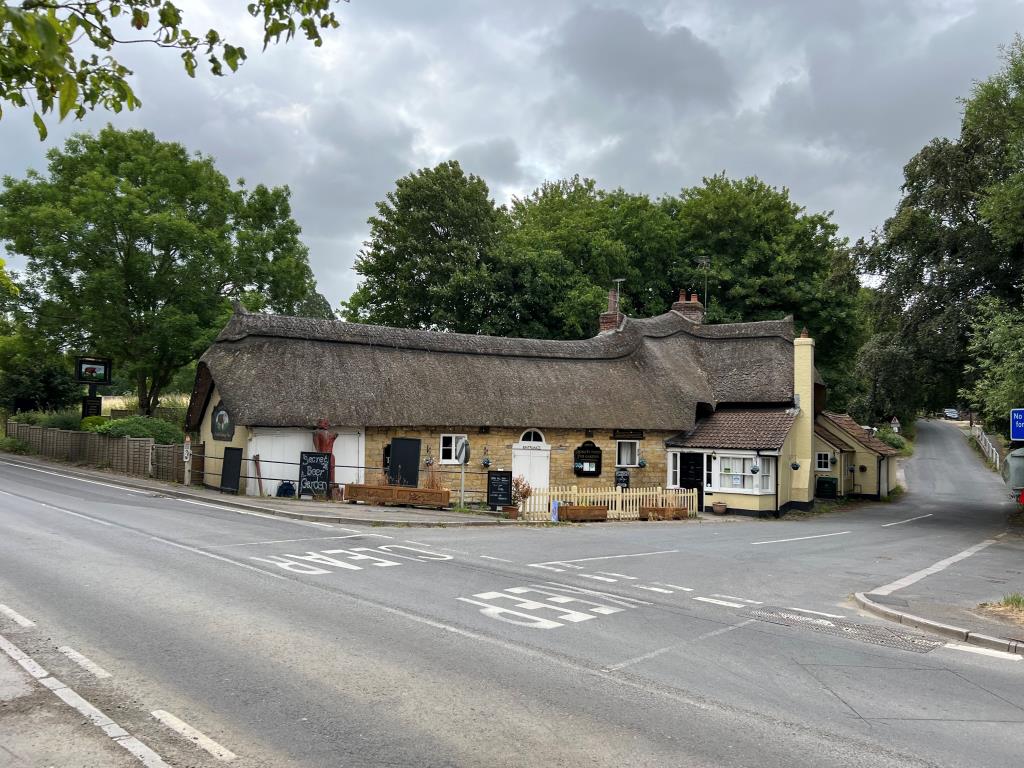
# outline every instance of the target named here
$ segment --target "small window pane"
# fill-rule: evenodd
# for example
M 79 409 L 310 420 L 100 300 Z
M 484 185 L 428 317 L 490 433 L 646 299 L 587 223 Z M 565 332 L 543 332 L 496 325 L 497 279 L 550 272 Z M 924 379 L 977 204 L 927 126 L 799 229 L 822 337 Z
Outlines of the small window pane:
M 635 466 L 637 463 L 636 459 L 637 453 L 637 441 L 621 441 L 618 443 L 617 456 L 617 464 L 620 466 Z

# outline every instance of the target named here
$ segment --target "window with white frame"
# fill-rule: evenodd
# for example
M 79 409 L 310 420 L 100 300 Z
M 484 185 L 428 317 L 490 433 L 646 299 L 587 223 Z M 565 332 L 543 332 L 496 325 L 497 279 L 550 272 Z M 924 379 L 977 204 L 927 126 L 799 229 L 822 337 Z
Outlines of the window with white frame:
M 455 447 L 459 439 L 468 437 L 464 434 L 442 434 L 440 437 L 440 464 L 456 464 L 455 451 Z
M 720 455 L 718 459 L 719 463 L 719 490 L 726 492 L 746 492 L 751 493 L 774 492 L 775 457 L 761 456 Z
M 633 467 L 638 466 L 639 452 L 639 441 L 635 440 L 617 440 L 616 462 L 616 466 L 621 467 Z
M 521 437 L 520 442 L 530 442 L 543 443 L 545 442 L 543 434 L 538 430 L 532 429 L 524 432 Z
M 816 471 L 828 471 L 831 469 L 830 460 L 830 454 L 827 452 L 816 452 Z
M 672 488 L 676 488 L 680 487 L 680 464 L 681 460 L 679 452 L 669 452 L 668 457 L 668 487 Z

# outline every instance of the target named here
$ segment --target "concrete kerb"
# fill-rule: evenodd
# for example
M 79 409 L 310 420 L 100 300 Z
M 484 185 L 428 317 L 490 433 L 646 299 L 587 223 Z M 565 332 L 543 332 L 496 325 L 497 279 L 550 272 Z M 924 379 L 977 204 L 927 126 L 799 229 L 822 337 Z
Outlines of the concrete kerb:
M 873 602 L 867 594 L 859 592 L 854 594 L 855 602 L 867 612 L 890 621 L 934 633 L 961 642 L 993 650 L 1011 653 L 1024 653 L 1024 643 L 1003 638 L 994 637 L 928 619 Z

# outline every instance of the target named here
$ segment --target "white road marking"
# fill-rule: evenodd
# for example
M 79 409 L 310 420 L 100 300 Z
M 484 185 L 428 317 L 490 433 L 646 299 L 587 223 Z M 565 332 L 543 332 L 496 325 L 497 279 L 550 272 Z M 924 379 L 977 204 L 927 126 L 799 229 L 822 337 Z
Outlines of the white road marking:
M 689 592 L 695 591 L 693 588 L 685 587 L 669 583 L 654 582 L 657 584 L 679 590 Z
M 658 593 L 669 594 L 673 594 L 672 590 L 663 589 L 663 588 L 645 585 L 641 585 L 631 585 L 637 588 Z
M 310 525 L 314 525 L 322 527 L 334 527 L 330 524 L 321 522 L 313 521 L 304 521 L 309 523 Z
M 832 618 L 845 618 L 844 616 L 840 615 L 817 611 L 813 610 L 794 607 L 787 607 L 786 610 L 790 610 L 804 613 L 818 615 L 827 617 Z
M 36 626 L 34 622 L 23 616 L 6 605 L 0 603 L 0 613 L 6 616 L 22 627 L 31 627 Z
M 480 558 L 485 559 L 503 562 L 508 562 L 510 563 L 514 561 L 503 558 L 485 555 L 479 555 Z
M 300 525 L 306 526 L 329 527 L 334 527 L 326 524 L 289 518 L 283 516 L 266 513 L 245 510 L 238 508 L 181 498 L 171 497 L 166 497 L 169 501 L 174 501 L 217 509 L 243 515 L 259 517 L 264 519 Z
M 68 646 L 63 646 L 57 649 L 71 660 L 98 678 L 102 679 L 113 677 L 110 673 L 100 666 L 85 656 Z
M 716 599 L 698 596 L 698 597 L 691 598 L 695 600 L 719 605 L 728 607 L 741 608 L 746 607 L 742 604 Z
M 155 710 L 151 714 L 157 720 L 194 743 L 219 760 L 224 761 L 230 761 L 236 759 L 237 755 L 204 734 L 165 710 Z
M 361 537 L 373 537 L 389 539 L 393 537 L 376 534 L 366 534 L 358 532 L 354 532 L 348 535 L 338 536 L 310 537 L 293 539 L 260 541 L 220 545 L 213 545 L 213 548 L 226 548 L 283 543 L 290 543 L 306 541 L 333 540 Z
M 950 557 L 940 561 L 927 568 L 920 570 L 886 585 L 873 590 L 869 594 L 886 595 L 913 584 L 930 575 L 937 573 L 954 564 L 971 556 L 993 544 L 998 543 L 996 538 L 986 540 Z
M 419 546 L 424 546 L 429 547 L 433 546 L 433 545 L 416 541 L 408 540 L 404 540 L 407 542 L 405 543 L 410 543 Z
M 664 647 L 604 668 L 604 671 L 611 672 L 619 670 L 631 665 L 652 659 L 671 651 L 685 646 L 688 644 L 724 634 L 747 625 L 754 622 L 754 619 L 748 619 L 739 623 L 703 634 L 689 641 Z
M 851 531 L 842 531 L 844 532 L 839 532 L 824 534 L 799 537 L 776 540 L 772 540 L 753 542 L 750 544 L 755 545 L 791 542 L 812 539 L 848 534 Z
M 615 583 L 618 581 L 617 579 L 599 575 L 591 574 L 578 574 L 582 578 L 588 578 L 588 579 L 600 581 L 608 583 Z
M 157 492 L 156 490 L 152 491 L 146 491 L 129 488 L 120 485 L 91 480 L 61 473 L 0 460 L 0 464 L 28 470 L 64 478 L 90 484 L 113 488 L 130 493 L 142 495 L 146 495 Z
M 922 519 L 933 516 L 933 513 L 922 515 L 908 519 L 900 521 L 884 524 L 880 527 L 889 527 L 898 525 Z
M 640 557 L 664 554 L 678 553 L 680 550 L 666 550 L 664 551 L 658 551 L 616 555 L 593 557 L 573 559 L 569 560 L 547 561 L 539 563 L 527 564 L 531 567 L 545 568 L 551 570 L 559 570 L 556 568 L 550 568 L 549 566 L 565 565 L 571 568 L 579 568 L 570 564 L 574 563 L 587 562 L 602 560 Z
M 635 580 L 639 577 L 632 576 L 611 572 L 597 572 L 603 575 L 615 577 L 628 580 Z
M 1022 661 L 1022 655 L 976 646 L 953 643 L 946 643 L 943 647 L 961 651 L 969 652 L 1003 659 L 1011 661 Z
M 97 726 L 116 743 L 138 759 L 147 768 L 171 768 L 155 751 L 134 737 L 101 711 L 57 678 L 53 677 L 44 669 L 7 639 L 0 634 L 0 648 L 24 668 L 43 685 L 59 698 Z
M 40 501 L 26 497 L 3 491 L 0 491 L 0 494 L 22 499 L 24 501 L 28 501 L 42 507 L 51 509 L 88 520 L 103 525 L 111 527 L 115 524 L 95 518 L 94 518 Z
M 749 604 L 756 605 L 760 605 L 764 603 L 760 601 L 751 600 L 740 597 L 728 595 L 718 594 L 713 594 L 713 597 L 722 598 L 729 600 L 734 600 Z

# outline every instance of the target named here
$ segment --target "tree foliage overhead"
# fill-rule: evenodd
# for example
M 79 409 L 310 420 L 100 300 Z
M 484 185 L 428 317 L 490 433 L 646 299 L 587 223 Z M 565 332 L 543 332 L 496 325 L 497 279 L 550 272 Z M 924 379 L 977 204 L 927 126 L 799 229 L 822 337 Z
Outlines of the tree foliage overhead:
M 229 297 L 241 298 L 247 304 L 288 314 L 309 303 L 317 293 L 297 225 L 291 217 L 288 188 L 234 188 L 206 156 L 189 154 L 182 145 L 158 141 L 151 132 L 134 130 L 123 132 L 108 127 L 96 135 L 75 135 L 62 148 L 49 150 L 47 175 L 31 171 L 25 179 L 5 178 L 0 200 L 0 238 L 10 251 L 28 258 L 20 307 L 39 332 L 65 348 L 112 357 L 117 367 L 135 383 L 141 408 L 150 414 L 176 371 L 200 355 L 230 314 Z
M 622 306 L 628 314 L 648 316 L 667 311 L 681 289 L 702 291 L 706 280 L 698 259 L 708 256 L 709 321 L 775 320 L 791 313 L 819 339 L 821 368 L 841 399 L 850 394 L 848 360 L 860 342 L 862 322 L 858 302 L 859 282 L 849 251 L 828 214 L 808 214 L 782 191 L 755 179 L 731 180 L 723 175 L 705 179 L 703 184 L 658 200 L 620 190 L 601 191 L 593 180 L 576 177 L 548 183 L 507 207 L 496 207 L 482 178 L 465 174 L 454 160 L 401 178 L 371 220 L 371 236 L 355 265 L 362 283 L 342 310 L 349 320 L 404 327 L 539 338 L 570 339 L 594 335 L 612 281 L 623 277 Z
M 967 369 L 973 383 L 961 393 L 967 403 L 978 408 L 984 422 L 1007 434 L 1009 426 L 1009 411 L 1024 404 L 1024 310 L 1009 308 L 1006 303 L 988 296 L 979 302 L 976 313 L 971 323 L 968 346 L 971 361 Z
M 1019 35 L 1004 51 L 1004 69 L 974 87 L 971 97 L 965 100 L 961 132 L 957 139 L 934 139 L 905 165 L 903 195 L 895 213 L 869 243 L 860 244 L 864 269 L 882 277 L 879 303 L 881 331 L 889 337 L 887 344 L 909 362 L 912 387 L 895 386 L 887 377 L 907 378 L 908 371 L 874 367 L 869 373 L 868 390 L 902 392 L 901 409 L 910 413 L 920 409 L 938 409 L 956 403 L 958 390 L 968 387 L 975 372 L 967 342 L 972 320 L 983 297 L 993 297 L 1012 309 L 1021 306 L 1024 284 L 1024 40 Z M 883 403 L 866 402 L 867 416 L 884 416 Z
M 194 78 L 199 57 L 205 57 L 213 75 L 224 75 L 224 66 L 234 72 L 247 56 L 244 48 L 227 42 L 215 28 L 196 34 L 187 27 L 181 10 L 169 0 L 25 0 L 19 3 L 0 4 L 0 101 L 20 107 L 30 106 L 41 140 L 48 134 L 42 115 L 56 109 L 62 121 L 69 113 L 81 118 L 88 110 L 100 106 L 118 112 L 123 108 L 134 109 L 141 104 L 126 79 L 133 73 L 116 58 L 112 51 L 126 44 L 145 43 L 179 52 L 186 72 Z M 340 26 L 331 7 L 337 0 L 255 0 L 246 4 L 246 12 L 263 24 L 264 46 L 293 38 L 298 31 L 317 46 L 322 45 L 321 30 Z

